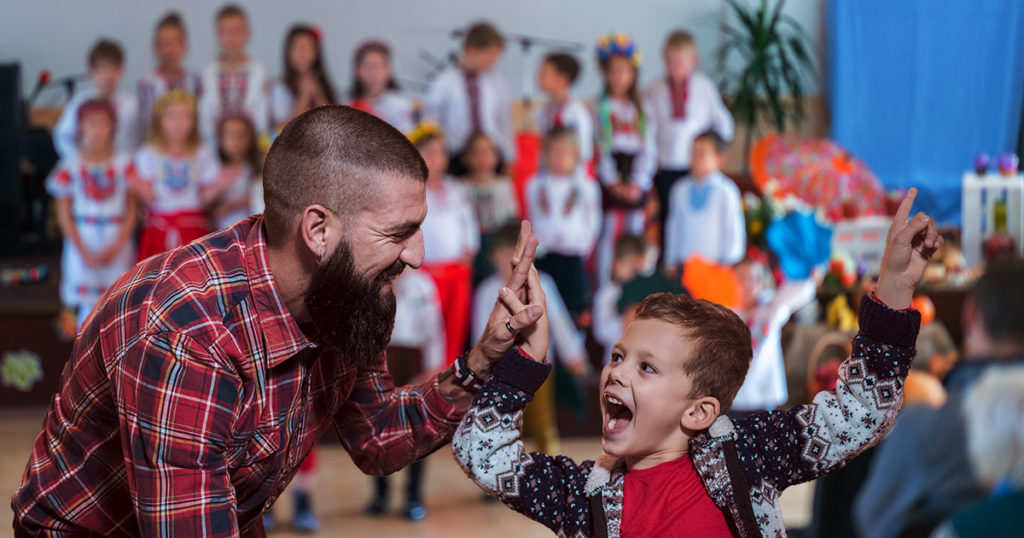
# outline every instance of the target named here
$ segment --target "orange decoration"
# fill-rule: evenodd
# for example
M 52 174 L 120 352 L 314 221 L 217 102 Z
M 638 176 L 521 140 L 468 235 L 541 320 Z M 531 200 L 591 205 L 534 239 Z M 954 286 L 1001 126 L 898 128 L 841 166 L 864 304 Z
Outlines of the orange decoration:
M 912 301 L 911 308 L 920 312 L 922 319 L 921 324 L 926 325 L 932 322 L 935 317 L 935 307 L 933 302 L 927 295 L 918 295 Z
M 684 265 L 682 284 L 694 298 L 703 299 L 731 308 L 737 308 L 743 304 L 743 296 L 741 286 L 739 281 L 731 267 L 714 264 L 695 256 Z

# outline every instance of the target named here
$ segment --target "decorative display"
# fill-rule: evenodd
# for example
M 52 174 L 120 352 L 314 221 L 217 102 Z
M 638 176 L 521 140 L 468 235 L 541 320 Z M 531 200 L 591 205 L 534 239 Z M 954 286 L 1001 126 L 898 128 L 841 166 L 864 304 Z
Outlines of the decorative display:
M 603 35 L 597 40 L 596 53 L 599 61 L 604 62 L 614 55 L 620 55 L 626 57 L 634 67 L 639 67 L 642 62 L 642 55 L 638 50 L 634 41 L 630 36 L 622 32 L 616 32 Z
M 40 356 L 32 351 L 20 350 L 15 352 L 5 352 L 0 363 L 0 382 L 3 386 L 13 388 L 22 392 L 29 392 L 35 384 L 43 378 L 43 371 Z
M 1019 167 L 1019 159 L 1017 155 L 1013 153 L 1005 153 L 999 157 L 998 164 L 999 173 L 1005 177 L 1011 177 L 1017 174 Z
M 980 152 L 975 156 L 974 163 L 974 167 L 976 175 L 983 176 L 987 174 L 990 163 L 990 158 L 989 154 L 984 152 Z

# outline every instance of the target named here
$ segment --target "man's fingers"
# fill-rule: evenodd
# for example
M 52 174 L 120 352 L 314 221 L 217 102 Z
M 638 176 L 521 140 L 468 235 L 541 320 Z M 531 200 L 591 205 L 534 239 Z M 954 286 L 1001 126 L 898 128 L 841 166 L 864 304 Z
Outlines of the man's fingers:
M 538 272 L 535 266 L 531 266 L 527 283 L 528 297 L 529 304 L 546 305 L 546 296 L 541 285 Z
M 523 255 L 519 262 L 515 265 L 513 273 L 507 285 L 513 292 L 519 293 L 522 289 L 527 280 L 529 269 L 533 265 L 536 249 L 538 245 L 538 240 L 532 235 L 526 239 Z M 525 295 L 521 296 L 525 299 Z
M 523 220 L 521 223 L 520 231 L 515 248 L 512 261 L 513 265 L 518 265 L 522 259 L 529 239 L 533 236 L 532 231 L 532 226 L 528 220 Z
M 511 328 L 513 333 L 517 333 L 535 324 L 543 315 L 543 308 L 538 305 L 531 305 L 517 313 L 509 320 L 506 323 L 506 329 Z
M 518 296 L 507 287 L 503 287 L 499 292 L 499 301 L 511 312 L 518 312 L 527 307 L 520 300 Z
M 910 188 L 898 208 L 894 217 L 894 224 L 900 226 L 906 223 L 910 215 L 917 192 L 917 188 Z

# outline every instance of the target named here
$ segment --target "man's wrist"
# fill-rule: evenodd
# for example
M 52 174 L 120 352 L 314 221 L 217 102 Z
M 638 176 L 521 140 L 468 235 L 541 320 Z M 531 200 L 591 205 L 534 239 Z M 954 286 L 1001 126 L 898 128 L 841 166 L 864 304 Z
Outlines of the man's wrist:
M 493 370 L 494 363 L 488 359 L 478 347 L 474 347 L 469 352 L 465 360 L 468 367 L 478 379 L 481 383 L 486 382 L 490 377 Z

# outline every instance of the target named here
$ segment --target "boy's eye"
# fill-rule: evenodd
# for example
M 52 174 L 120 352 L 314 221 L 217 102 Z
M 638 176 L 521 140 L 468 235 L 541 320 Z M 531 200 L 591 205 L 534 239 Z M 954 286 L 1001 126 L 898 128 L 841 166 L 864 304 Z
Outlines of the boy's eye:
M 641 367 L 644 372 L 651 373 L 657 373 L 657 371 L 653 366 L 648 363 L 645 362 L 641 364 Z
M 621 362 L 622 358 L 622 355 L 618 353 L 613 353 L 611 357 L 611 362 Z

